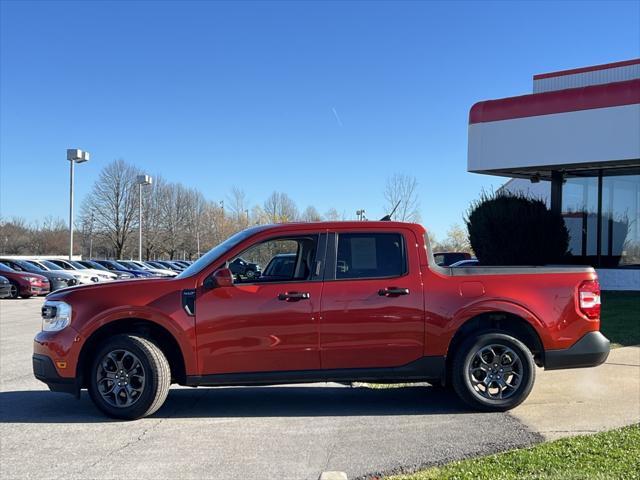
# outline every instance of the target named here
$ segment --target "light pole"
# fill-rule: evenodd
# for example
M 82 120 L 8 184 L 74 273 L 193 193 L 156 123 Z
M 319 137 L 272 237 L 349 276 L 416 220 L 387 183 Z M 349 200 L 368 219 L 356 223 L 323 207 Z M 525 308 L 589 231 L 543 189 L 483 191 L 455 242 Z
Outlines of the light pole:
M 88 161 L 90 157 L 88 152 L 77 149 L 67 149 L 67 159 L 70 164 L 70 194 L 69 217 L 69 258 L 71 261 L 73 254 L 73 220 L 74 190 L 74 167 L 75 163 L 83 163 Z
M 142 261 L 142 207 L 142 189 L 143 185 L 152 185 L 152 177 L 147 175 L 138 175 L 136 182 L 139 188 L 139 257 L 138 261 Z
M 361 210 L 357 210 L 356 213 L 357 216 L 359 221 L 363 221 L 365 217 L 364 218 L 365 210 L 363 209 L 359 209 Z

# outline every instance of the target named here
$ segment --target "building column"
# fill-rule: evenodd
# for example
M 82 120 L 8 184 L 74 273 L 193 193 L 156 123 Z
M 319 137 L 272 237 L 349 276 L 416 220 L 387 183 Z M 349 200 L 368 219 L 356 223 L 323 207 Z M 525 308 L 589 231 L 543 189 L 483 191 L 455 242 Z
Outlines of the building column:
M 551 176 L 551 210 L 552 212 L 560 214 L 562 210 L 562 189 L 564 177 L 563 173 L 560 171 L 552 171 Z

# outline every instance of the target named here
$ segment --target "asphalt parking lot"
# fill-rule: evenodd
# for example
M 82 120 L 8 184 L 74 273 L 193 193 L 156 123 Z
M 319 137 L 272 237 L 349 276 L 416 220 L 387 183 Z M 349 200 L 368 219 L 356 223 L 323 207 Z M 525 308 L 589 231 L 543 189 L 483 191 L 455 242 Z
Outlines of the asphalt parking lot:
M 3 479 L 16 478 L 151 478 L 272 479 L 317 479 L 322 471 L 333 470 L 345 471 L 350 479 L 414 469 L 423 466 L 524 446 L 541 440 L 540 435 L 533 433 L 512 415 L 495 413 L 480 414 L 467 411 L 455 397 L 429 386 L 388 389 L 355 388 L 334 384 L 246 388 L 236 387 L 208 389 L 173 388 L 165 405 L 152 417 L 132 422 L 112 421 L 96 411 L 85 392 L 79 401 L 68 395 L 49 392 L 44 385 L 34 379 L 31 370 L 32 337 L 40 328 L 39 310 L 43 299 L 0 300 L 0 475 Z

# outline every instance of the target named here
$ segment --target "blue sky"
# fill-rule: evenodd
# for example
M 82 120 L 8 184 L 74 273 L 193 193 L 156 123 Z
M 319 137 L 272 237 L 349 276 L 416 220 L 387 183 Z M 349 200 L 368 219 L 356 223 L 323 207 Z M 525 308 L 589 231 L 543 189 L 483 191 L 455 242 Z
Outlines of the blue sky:
M 120 157 L 152 173 L 200 189 L 209 199 L 224 199 L 233 185 L 243 188 L 252 203 L 260 203 L 274 190 L 287 192 L 301 209 L 314 204 L 322 213 L 332 206 L 352 217 L 358 208 L 365 208 L 369 218 L 382 217 L 384 178 L 396 172 L 417 176 L 423 221 L 441 238 L 452 223 L 461 223 L 462 213 L 483 188 L 498 187 L 504 179 L 466 173 L 467 124 L 469 107 L 479 100 L 531 93 L 532 74 L 640 57 L 640 2 L 505 2 L 501 3 L 459 2 L 240 2 L 172 1 L 112 2 L 2 1 L 0 8 L 0 212 L 3 217 L 22 216 L 31 221 L 49 215 L 66 218 L 68 205 L 68 170 L 64 149 L 76 146 L 90 151 L 93 161 L 77 168 L 76 189 L 78 203 L 87 193 L 103 165 Z

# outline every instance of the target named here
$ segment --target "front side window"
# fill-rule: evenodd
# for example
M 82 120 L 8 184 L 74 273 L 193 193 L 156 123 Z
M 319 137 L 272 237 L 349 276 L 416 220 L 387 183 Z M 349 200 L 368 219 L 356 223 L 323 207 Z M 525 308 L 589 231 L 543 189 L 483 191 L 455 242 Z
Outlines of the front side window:
M 306 236 L 281 238 L 265 241 L 252 246 L 234 258 L 229 261 L 229 267 L 234 277 L 234 283 L 255 283 L 300 281 L 311 280 L 315 265 L 318 239 L 316 235 Z
M 352 279 L 398 277 L 406 273 L 406 262 L 404 244 L 401 233 L 348 233 L 339 235 L 338 242 L 335 279 Z

